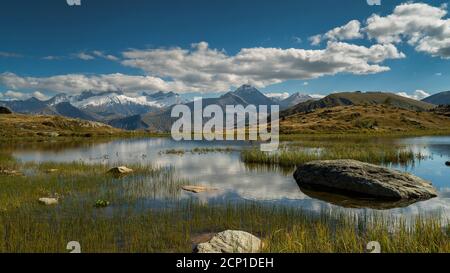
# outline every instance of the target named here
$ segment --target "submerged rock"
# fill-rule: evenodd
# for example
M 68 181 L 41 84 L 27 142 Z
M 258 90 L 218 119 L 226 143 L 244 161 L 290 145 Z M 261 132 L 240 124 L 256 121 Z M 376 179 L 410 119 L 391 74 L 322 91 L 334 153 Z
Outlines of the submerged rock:
M 354 197 L 373 197 L 379 199 L 391 200 L 414 199 L 418 199 L 423 200 L 432 198 L 437 196 L 437 192 L 431 183 L 413 175 L 394 170 L 384 167 L 352 160 L 333 160 L 329 161 L 314 161 L 299 166 L 294 174 L 294 177 L 298 185 L 302 188 L 327 192 L 343 194 Z
M 214 188 L 213 188 L 205 186 L 196 186 L 186 185 L 181 187 L 183 190 L 195 193 L 199 193 L 203 192 L 214 191 L 218 189 Z
M 227 230 L 228 231 L 221 232 L 212 237 L 208 242 L 198 244 L 196 247 L 195 252 L 200 253 L 256 253 L 260 252 L 261 248 L 261 240 L 255 236 L 249 233 L 243 231 Z
M 450 161 L 446 161 L 448 162 L 445 162 L 445 165 L 450 167 Z
M 37 201 L 40 201 L 38 202 L 44 205 L 50 206 L 51 205 L 57 205 L 58 203 L 58 199 L 56 198 L 41 198 Z
M 368 208 L 378 210 L 387 210 L 397 208 L 401 208 L 406 207 L 421 200 L 412 199 L 388 200 L 384 199 L 380 200 L 374 197 L 363 197 L 365 198 L 350 197 L 347 195 L 331 193 L 327 192 L 310 190 L 302 187 L 300 187 L 301 191 L 306 195 L 314 199 L 320 200 L 331 204 L 346 208 Z
M 115 167 L 109 170 L 108 173 L 118 176 L 121 176 L 129 174 L 134 172 L 134 170 L 126 167 L 124 166 L 118 166 L 120 167 Z

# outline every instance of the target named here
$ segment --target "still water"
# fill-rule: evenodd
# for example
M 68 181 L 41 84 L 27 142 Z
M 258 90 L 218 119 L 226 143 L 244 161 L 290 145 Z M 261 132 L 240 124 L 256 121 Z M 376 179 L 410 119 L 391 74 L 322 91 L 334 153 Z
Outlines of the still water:
M 24 162 L 44 162 L 48 161 L 57 162 L 65 162 L 82 161 L 86 163 L 100 163 L 112 165 L 137 163 L 163 167 L 167 166 L 174 167 L 179 177 L 187 179 L 196 184 L 209 186 L 219 189 L 215 192 L 196 194 L 182 192 L 182 198 L 196 198 L 203 202 L 227 202 L 231 203 L 249 200 L 269 204 L 298 207 L 308 210 L 317 211 L 324 209 L 343 209 L 351 211 L 372 210 L 374 207 L 362 205 L 358 208 L 346 206 L 348 200 L 341 199 L 337 202 L 333 202 L 326 198 L 305 193 L 300 190 L 292 176 L 294 170 L 281 170 L 276 168 L 248 166 L 240 160 L 240 149 L 250 148 L 251 144 L 243 142 L 176 142 L 168 138 L 146 138 L 144 139 L 127 139 L 98 144 L 88 144 L 61 149 L 48 148 L 44 149 L 24 147 L 17 148 L 12 152 L 15 158 Z M 445 166 L 445 162 L 450 160 L 450 137 L 416 137 L 418 138 L 390 139 L 394 144 L 401 144 L 425 156 L 423 160 L 418 161 L 412 166 L 389 166 L 403 171 L 407 171 L 432 182 L 439 192 L 439 196 L 433 199 L 408 205 L 403 204 L 383 211 L 396 215 L 412 216 L 422 214 L 439 213 L 446 218 L 450 218 L 450 167 Z M 217 152 L 197 153 L 189 152 L 196 148 L 230 148 L 229 152 Z M 167 154 L 167 150 L 184 150 L 185 154 Z M 387 141 L 374 139 L 370 141 Z

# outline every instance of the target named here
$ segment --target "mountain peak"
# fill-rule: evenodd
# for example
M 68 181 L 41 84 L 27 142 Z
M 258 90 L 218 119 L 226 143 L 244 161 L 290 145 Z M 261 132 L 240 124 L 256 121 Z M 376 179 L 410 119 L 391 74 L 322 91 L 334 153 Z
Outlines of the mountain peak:
M 257 91 L 259 92 L 256 88 L 251 85 L 247 84 L 245 84 L 243 85 L 236 90 L 235 93 L 244 92 L 252 92 Z

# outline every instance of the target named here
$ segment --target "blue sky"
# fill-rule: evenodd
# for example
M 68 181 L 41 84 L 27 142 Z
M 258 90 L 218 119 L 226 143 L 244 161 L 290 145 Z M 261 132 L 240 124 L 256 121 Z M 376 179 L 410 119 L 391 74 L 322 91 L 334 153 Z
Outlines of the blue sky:
M 8 92 L 52 95 L 59 92 L 74 93 L 94 87 L 123 89 L 130 92 L 158 89 L 183 93 L 211 95 L 226 91 L 246 82 L 254 84 L 266 93 L 297 92 L 326 95 L 330 92 L 360 90 L 382 90 L 412 94 L 417 90 L 423 90 L 430 94 L 450 90 L 450 61 L 448 53 L 450 37 L 445 30 L 438 38 L 428 26 L 414 30 L 406 27 L 396 31 L 405 31 L 404 37 L 397 41 L 391 40 L 398 32 L 387 37 L 379 33 L 378 24 L 373 24 L 375 29 L 358 37 L 324 36 L 327 32 L 357 19 L 363 29 L 367 20 L 373 13 L 385 18 L 406 1 L 382 0 L 380 6 L 369 6 L 366 0 L 318 1 L 294 1 L 183 0 L 148 1 L 142 0 L 81 0 L 81 6 L 70 6 L 63 0 L 30 1 L 26 0 L 2 1 L 0 12 L 0 92 L 4 98 Z M 450 26 L 447 14 L 436 14 L 449 8 L 444 5 L 449 1 L 415 1 L 424 4 L 411 9 L 417 18 L 423 18 L 422 11 L 432 13 L 430 25 L 442 24 L 442 30 Z M 354 60 L 340 60 L 348 53 L 335 51 L 351 46 L 364 47 Z M 320 44 L 313 45 L 309 38 L 317 34 L 324 35 Z M 312 50 L 312 57 L 304 57 L 310 53 L 285 50 L 289 49 Z M 329 52 L 318 61 L 313 58 L 328 48 Z M 331 60 L 334 71 L 328 71 L 323 65 Z M 382 49 L 374 48 L 367 53 L 365 49 L 378 44 L 383 45 Z M 169 60 L 177 56 L 186 59 L 181 63 Z M 412 42 L 411 34 L 419 35 L 422 40 Z M 377 54 L 386 54 L 375 61 L 370 57 Z M 252 49 L 242 58 L 242 49 Z M 190 66 L 190 55 L 197 64 Z M 400 17 L 401 20 L 415 20 L 410 17 Z M 291 66 L 295 67 L 295 72 L 289 72 Z M 239 69 L 249 66 L 244 72 Z M 392 46 L 398 51 L 392 53 Z M 275 52 L 267 49 L 280 49 Z M 249 59 L 250 55 L 258 60 Z M 327 43 L 335 43 L 335 47 Z

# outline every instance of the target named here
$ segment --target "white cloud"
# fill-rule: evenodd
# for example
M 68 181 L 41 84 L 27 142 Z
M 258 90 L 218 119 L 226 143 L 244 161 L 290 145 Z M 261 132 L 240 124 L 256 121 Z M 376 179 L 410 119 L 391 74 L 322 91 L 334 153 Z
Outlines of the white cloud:
M 63 58 L 60 56 L 55 56 L 49 55 L 51 56 L 46 56 L 41 59 L 46 60 L 51 60 L 49 61 L 55 60 L 59 60 Z
M 325 49 L 317 50 L 266 48 L 261 47 L 241 49 L 236 55 L 230 56 L 220 50 L 210 48 L 206 41 L 193 45 L 191 49 L 183 49 L 179 47 L 141 50 L 134 49 L 124 52 L 122 64 L 128 66 L 141 69 L 150 75 L 162 78 L 169 78 L 175 82 L 181 82 L 194 91 L 219 91 L 228 90 L 230 87 L 248 83 L 260 87 L 293 79 L 298 80 L 312 79 L 328 75 L 334 75 L 340 73 L 363 74 L 370 74 L 388 71 L 389 67 L 379 65 L 387 59 L 397 59 L 406 57 L 392 45 L 375 45 L 371 47 L 359 46 L 341 42 L 328 42 Z
M 440 72 L 434 74 L 437 76 L 441 76 L 444 75 Z
M 9 52 L 0 51 L 0 57 L 9 58 L 17 58 L 24 57 L 20 54 Z
M 401 92 L 397 93 L 397 95 L 408 98 L 417 100 L 421 100 L 425 98 L 430 96 L 430 94 L 425 91 L 421 90 L 416 90 L 413 94 L 409 94 L 405 92 Z
M 310 96 L 315 99 L 321 99 L 325 97 L 325 95 L 319 94 L 311 94 Z
M 131 76 L 118 73 L 114 74 L 94 75 L 72 74 L 62 75 L 47 77 L 22 77 L 12 73 L 4 73 L 0 75 L 0 83 L 12 89 L 34 89 L 58 92 L 71 93 L 78 93 L 86 90 L 105 91 L 117 91 L 121 90 L 132 93 L 145 90 L 155 91 L 159 90 L 164 91 L 181 91 L 186 90 L 186 86 L 182 85 L 181 83 L 167 82 L 159 78 L 148 76 Z
M 310 37 L 310 41 L 312 45 L 316 45 L 320 44 L 324 40 L 330 40 L 334 41 L 345 40 L 359 39 L 364 37 L 361 31 L 361 23 L 357 20 L 352 20 L 345 25 L 340 27 L 335 28 L 322 35 L 317 35 Z
M 80 53 L 73 54 L 73 57 L 83 60 L 85 60 L 86 61 L 95 59 L 95 57 L 89 54 L 84 52 L 80 52 Z
M 372 39 L 381 44 L 398 44 L 406 41 L 409 45 L 414 46 L 416 51 L 423 52 L 436 57 L 450 58 L 450 19 L 444 18 L 447 14 L 447 5 L 445 4 L 438 7 L 423 3 L 414 3 L 408 2 L 395 7 L 392 13 L 386 16 L 381 16 L 377 14 L 372 15 L 366 20 L 364 28 L 358 20 L 353 20 L 343 26 L 334 28 L 326 33 L 313 36 L 308 39 L 312 45 L 318 45 L 323 41 L 339 41 L 363 38 L 365 34 L 370 39 Z
M 282 100 L 287 98 L 291 95 L 290 94 L 286 92 L 281 92 L 283 93 L 269 93 L 265 94 L 266 96 L 270 98 L 274 98 Z
M 312 45 L 316 46 L 320 44 L 322 40 L 322 35 L 318 34 L 320 35 L 315 35 L 308 38 L 310 39 L 308 39 Z
M 48 96 L 38 91 L 36 91 L 32 93 L 31 96 L 36 98 L 40 100 L 48 100 L 49 98 Z
M 369 38 L 375 39 L 378 43 L 400 43 L 405 40 L 409 45 L 414 46 L 417 51 L 427 53 L 433 56 L 438 56 L 444 58 L 450 58 L 450 19 L 443 18 L 447 15 L 447 5 L 443 5 L 439 7 L 435 7 L 424 3 L 405 3 L 397 6 L 394 10 L 393 13 L 384 17 L 375 14 L 367 19 L 367 25 L 364 29 Z
M 9 90 L 4 93 L 5 94 L 0 93 L 0 98 L 6 99 L 9 100 L 23 100 L 28 99 L 32 97 L 34 97 L 40 100 L 46 100 L 49 98 L 46 95 L 38 91 L 36 91 L 32 93 L 23 92 L 19 91 Z
M 24 99 L 27 98 L 28 95 L 25 93 L 9 90 L 5 92 L 3 96 L 7 98 L 7 99 L 18 100 Z
M 97 51 L 93 51 L 92 54 L 98 57 L 106 59 L 112 61 L 119 61 L 119 58 L 113 55 L 107 54 L 104 53 L 104 52 L 96 50 Z
M 227 55 L 223 50 L 211 49 L 206 42 L 194 44 L 191 49 L 173 48 L 167 48 L 140 50 L 134 49 L 123 53 L 122 65 L 142 69 L 148 76 L 132 76 L 118 73 L 114 74 L 92 75 L 74 74 L 60 75 L 48 77 L 24 77 L 11 73 L 0 74 L 0 83 L 11 89 L 26 89 L 77 93 L 87 90 L 103 91 L 108 90 L 122 90 L 126 92 L 134 92 L 146 90 L 155 90 L 185 92 L 222 92 L 243 84 L 251 84 L 259 88 L 289 80 L 304 80 L 342 73 L 348 73 L 357 75 L 378 73 L 388 71 L 389 67 L 381 65 L 384 60 L 404 58 L 404 54 L 398 51 L 396 47 L 390 44 L 376 45 L 369 47 L 355 45 L 342 42 L 333 42 L 329 41 L 325 49 L 316 50 L 269 48 L 258 47 L 241 49 L 236 55 Z M 112 59 L 101 52 L 95 52 L 91 55 L 102 56 Z M 91 57 L 80 56 L 86 60 Z

